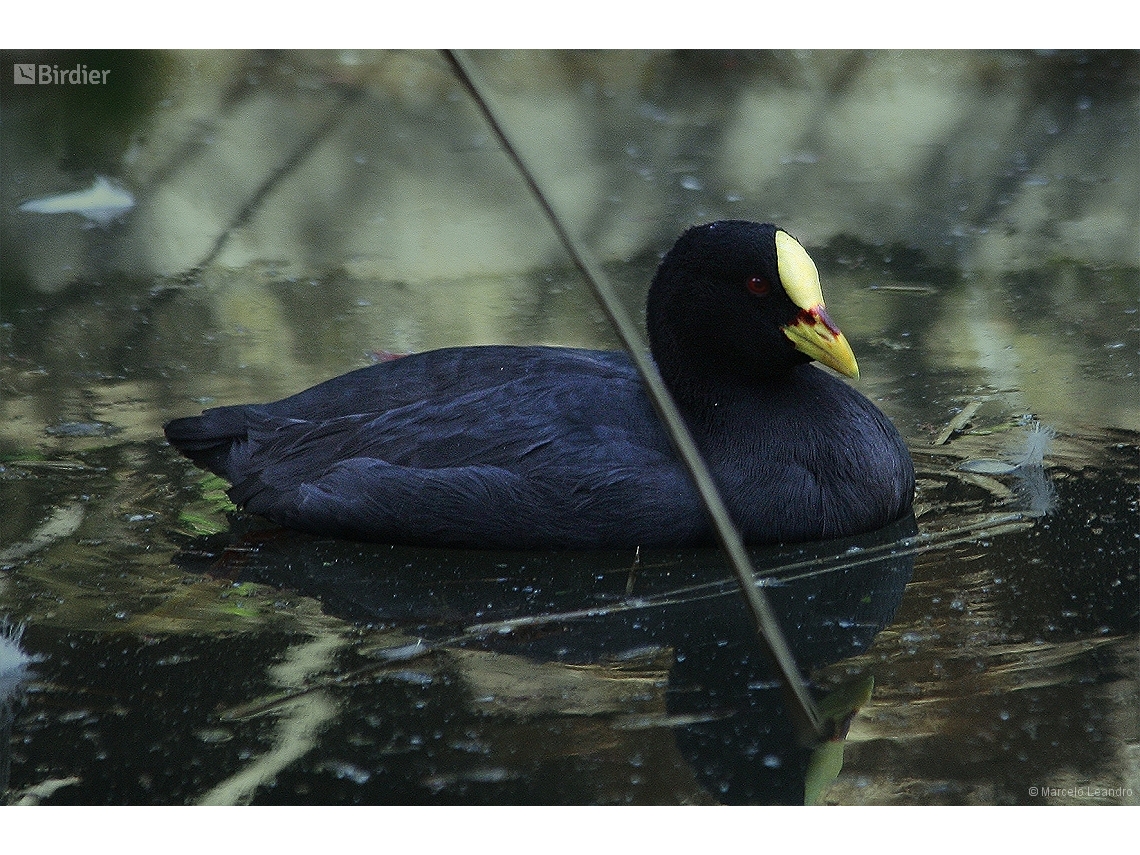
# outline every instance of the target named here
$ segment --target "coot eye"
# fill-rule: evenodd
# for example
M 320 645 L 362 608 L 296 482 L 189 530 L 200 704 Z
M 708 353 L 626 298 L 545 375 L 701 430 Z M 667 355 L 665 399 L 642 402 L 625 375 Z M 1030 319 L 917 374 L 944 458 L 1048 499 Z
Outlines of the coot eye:
M 747 285 L 748 290 L 753 294 L 760 296 L 764 296 L 768 294 L 770 290 L 770 283 L 765 278 L 758 276 L 753 276 L 748 280 Z

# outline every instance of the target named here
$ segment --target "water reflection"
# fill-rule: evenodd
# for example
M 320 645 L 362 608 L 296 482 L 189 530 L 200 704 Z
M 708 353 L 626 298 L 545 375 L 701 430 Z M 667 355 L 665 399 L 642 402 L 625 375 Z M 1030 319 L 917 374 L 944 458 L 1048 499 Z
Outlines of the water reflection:
M 533 661 L 540 682 L 542 662 L 592 666 L 642 660 L 656 650 L 657 667 L 665 669 L 665 709 L 650 715 L 621 714 L 612 723 L 627 730 L 672 726 L 681 753 L 712 797 L 731 803 L 803 804 L 808 751 L 799 746 L 776 683 L 730 571 L 715 550 L 645 554 L 632 561 L 633 553 L 506 554 L 364 546 L 276 531 L 208 545 L 200 542 L 182 554 L 184 566 L 234 578 L 286 587 L 316 599 L 331 613 L 381 626 L 401 640 L 399 647 L 381 658 L 394 660 L 371 671 L 401 674 L 403 680 L 432 680 L 426 672 L 417 677 L 413 657 L 455 649 L 490 651 Z M 913 565 L 913 517 L 881 531 L 851 540 L 755 553 L 754 559 L 798 664 L 806 672 L 864 651 L 895 612 Z M 270 708 L 281 701 L 271 699 L 266 707 L 244 704 L 239 717 Z M 578 715 L 607 714 L 578 698 Z

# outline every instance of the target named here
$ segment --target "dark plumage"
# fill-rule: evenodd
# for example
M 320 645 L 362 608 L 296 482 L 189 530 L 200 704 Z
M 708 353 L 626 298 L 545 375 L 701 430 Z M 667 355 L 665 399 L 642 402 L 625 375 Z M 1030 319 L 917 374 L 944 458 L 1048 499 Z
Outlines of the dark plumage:
M 166 436 L 186 457 L 232 481 L 231 497 L 239 506 L 287 526 L 322 534 L 397 543 L 515 548 L 690 545 L 712 542 L 711 526 L 625 353 L 544 347 L 487 346 L 443 349 L 396 359 L 354 371 L 272 404 L 220 407 L 166 424 Z M 747 542 L 825 539 L 876 529 L 910 512 L 914 486 L 913 466 L 905 445 L 892 424 L 870 401 L 840 380 L 807 363 L 812 357 L 854 377 L 858 372 L 849 346 L 824 311 L 815 269 L 800 245 L 775 226 L 724 220 L 688 230 L 663 260 L 650 287 L 647 309 L 651 350 Z

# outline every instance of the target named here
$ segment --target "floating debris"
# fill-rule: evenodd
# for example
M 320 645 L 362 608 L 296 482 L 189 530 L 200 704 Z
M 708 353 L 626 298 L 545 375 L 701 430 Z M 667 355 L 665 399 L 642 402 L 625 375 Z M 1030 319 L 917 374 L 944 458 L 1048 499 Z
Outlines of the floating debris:
M 47 427 L 44 432 L 53 436 L 73 438 L 81 438 L 109 436 L 121 432 L 122 428 L 108 423 L 97 421 L 90 422 L 64 422 L 57 425 Z
M 962 477 L 988 489 L 1002 500 L 1015 496 L 1029 517 L 1041 517 L 1050 513 L 1055 505 L 1056 495 L 1054 488 L 1044 469 L 1044 459 L 1049 452 L 1056 434 L 1056 430 L 1034 419 L 1024 434 L 1018 447 L 1003 460 L 988 458 L 975 458 L 961 462 L 955 468 L 961 472 L 970 474 Z M 1018 480 L 1012 491 L 987 476 L 1012 475 Z
M 104 227 L 133 209 L 136 203 L 132 194 L 103 176 L 96 176 L 91 187 L 83 190 L 45 196 L 26 202 L 19 206 L 20 212 L 45 214 L 78 213 L 86 219 L 89 226 L 97 225 Z
M 17 458 L 0 461 L 0 466 L 7 466 L 31 469 L 37 468 L 62 471 L 79 471 L 83 470 L 102 471 L 101 467 L 92 466 L 82 461 L 70 459 L 42 459 L 30 457 L 26 458 Z
M 1043 468 L 1045 456 L 1049 453 L 1057 431 L 1035 419 L 1024 434 L 1021 442 L 1017 449 L 1007 455 L 1005 460 L 990 458 L 975 458 L 963 461 L 956 466 L 959 471 L 988 475 L 1007 475 L 1034 468 Z
M 1027 431 L 1024 443 L 1015 459 L 1016 468 L 1042 467 L 1045 456 L 1051 451 L 1053 440 L 1056 436 L 1056 430 L 1035 420 Z
M 1018 465 L 991 458 L 977 458 L 964 461 L 957 466 L 960 471 L 986 475 L 1008 475 L 1017 471 Z
M 932 441 L 932 445 L 937 446 L 945 444 L 953 434 L 961 431 L 971 420 L 983 403 L 981 400 L 974 400 L 969 403 L 952 419 L 938 436 Z
M 932 285 L 899 283 L 883 282 L 869 285 L 867 290 L 876 291 L 919 294 L 922 295 L 934 295 L 940 293 L 941 289 Z
M 220 728 L 205 728 L 195 731 L 194 735 L 203 742 L 209 744 L 219 744 L 230 741 L 234 738 L 234 734 L 231 729 L 218 727 Z

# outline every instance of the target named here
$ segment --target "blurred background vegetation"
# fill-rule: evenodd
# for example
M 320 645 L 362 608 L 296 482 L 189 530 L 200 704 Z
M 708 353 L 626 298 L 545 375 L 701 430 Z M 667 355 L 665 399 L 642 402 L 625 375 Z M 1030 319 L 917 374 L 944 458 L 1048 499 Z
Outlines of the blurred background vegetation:
M 934 265 L 995 271 L 1034 269 L 1059 260 L 1135 266 L 1140 255 L 1140 161 L 1137 154 L 1139 52 L 893 51 L 475 52 L 496 103 L 566 218 L 603 259 L 619 259 L 668 241 L 692 221 L 729 216 L 775 219 L 815 247 L 843 238 L 873 248 L 906 250 Z M 4 289 L 58 290 L 83 274 L 178 275 L 208 260 L 234 268 L 266 260 L 305 276 L 342 266 L 359 276 L 404 280 L 523 272 L 558 258 L 550 231 L 436 52 L 73 51 L 4 53 L 3 212 Z M 75 221 L 52 224 L 17 210 L 27 199 L 84 188 L 101 173 L 131 191 L 138 203 L 107 237 L 84 234 Z M 111 70 L 105 85 L 14 86 L 9 68 L 16 62 Z
M 360 363 L 369 353 L 501 341 L 613 346 L 614 340 L 567 266 L 548 225 L 438 52 L 398 51 L 125 51 L 5 52 L 0 87 L 3 127 L 0 155 L 0 330 L 7 355 L 2 406 L 8 439 L 20 446 L 52 444 L 44 426 L 106 420 L 137 436 L 157 436 L 161 422 L 202 402 L 272 398 Z M 778 222 L 808 244 L 824 272 L 828 304 L 871 367 L 865 383 L 898 368 L 924 396 L 936 369 L 953 368 L 948 388 L 1019 390 L 1023 410 L 1129 428 L 1140 427 L 1140 404 L 1118 389 L 1134 381 L 1140 216 L 1140 52 L 1130 51 L 482 51 L 473 53 L 494 104 L 568 224 L 609 268 L 636 312 L 659 254 L 692 222 L 735 217 Z M 16 85 L 14 63 L 110 70 L 101 85 Z M 893 411 L 910 437 L 945 417 L 945 400 L 931 413 Z

